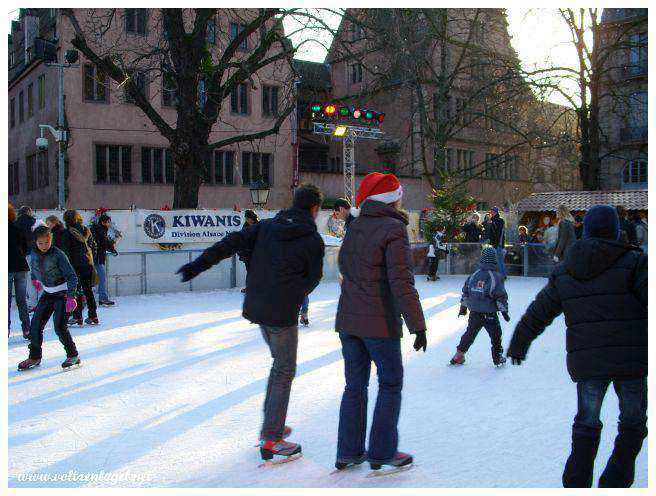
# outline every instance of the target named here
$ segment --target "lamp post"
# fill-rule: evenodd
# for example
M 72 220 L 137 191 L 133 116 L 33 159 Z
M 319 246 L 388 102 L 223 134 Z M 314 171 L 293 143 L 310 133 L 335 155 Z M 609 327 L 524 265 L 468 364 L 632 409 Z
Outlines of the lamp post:
M 263 208 L 266 204 L 268 200 L 270 189 L 269 185 L 264 182 L 260 179 L 259 179 L 251 183 L 250 190 L 251 198 L 253 205 L 257 208 Z

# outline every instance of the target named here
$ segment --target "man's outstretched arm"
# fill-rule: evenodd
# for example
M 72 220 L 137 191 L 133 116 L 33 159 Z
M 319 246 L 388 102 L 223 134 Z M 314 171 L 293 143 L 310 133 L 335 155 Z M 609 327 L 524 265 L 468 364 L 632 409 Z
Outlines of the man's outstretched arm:
M 224 239 L 205 249 L 201 255 L 191 262 L 184 265 L 175 272 L 182 275 L 182 282 L 187 282 L 207 270 L 221 261 L 230 257 L 239 251 L 247 249 L 253 250 L 255 244 L 261 223 L 258 223 L 244 229 L 228 234 Z

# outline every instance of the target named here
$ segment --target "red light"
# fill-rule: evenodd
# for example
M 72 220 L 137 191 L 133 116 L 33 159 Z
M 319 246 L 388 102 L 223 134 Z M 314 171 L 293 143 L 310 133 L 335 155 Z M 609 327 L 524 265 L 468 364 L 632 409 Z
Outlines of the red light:
M 330 116 L 334 115 L 336 111 L 336 107 L 334 105 L 330 104 L 325 107 L 325 114 L 329 116 Z
M 384 113 L 379 113 L 377 117 L 379 123 L 382 123 L 384 121 L 385 115 Z
M 358 119 L 360 118 L 362 114 L 361 110 L 356 108 L 353 112 L 353 117 L 354 119 Z

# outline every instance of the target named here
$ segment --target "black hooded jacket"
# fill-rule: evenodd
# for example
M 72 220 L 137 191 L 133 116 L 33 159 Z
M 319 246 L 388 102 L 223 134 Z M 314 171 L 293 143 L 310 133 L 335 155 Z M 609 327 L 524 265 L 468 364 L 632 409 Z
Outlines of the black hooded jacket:
M 230 234 L 221 241 L 208 248 L 195 260 L 189 264 L 192 273 L 196 275 L 225 259 L 243 250 L 252 250 L 249 269 L 246 280 L 246 290 L 243 309 L 243 316 L 250 321 L 259 324 L 277 327 L 297 326 L 299 312 L 303 299 L 315 289 L 323 275 L 324 242 L 318 232 L 314 219 L 309 212 L 294 207 L 280 212 L 272 219 L 263 220 L 252 226 Z
M 22 231 L 25 241 L 27 244 L 27 253 L 29 254 L 34 246 L 34 238 L 32 229 L 36 222 L 36 218 L 32 216 L 23 214 L 24 215 L 19 215 L 15 222 L 16 227 Z
M 640 378 L 647 376 L 647 256 L 637 249 L 629 245 L 604 239 L 592 238 L 576 241 L 567 252 L 564 261 L 556 266 L 547 284 L 535 298 L 516 327 L 508 352 L 508 356 L 524 358 L 532 341 L 562 312 L 567 326 L 566 342 L 568 371 L 573 381 L 593 379 L 606 380 Z

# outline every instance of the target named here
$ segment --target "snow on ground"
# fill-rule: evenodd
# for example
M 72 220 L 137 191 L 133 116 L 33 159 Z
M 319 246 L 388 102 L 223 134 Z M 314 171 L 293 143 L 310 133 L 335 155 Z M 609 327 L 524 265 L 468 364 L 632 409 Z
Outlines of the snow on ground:
M 242 295 L 237 291 L 117 297 L 117 307 L 100 310 L 101 326 L 73 330 L 84 366 L 64 374 L 59 367 L 64 355 L 50 324 L 46 330 L 42 367 L 20 374 L 15 365 L 27 355 L 23 338 L 13 334 L 9 341 L 9 486 L 58 486 L 321 487 L 559 487 L 570 440 L 570 427 L 576 406 L 576 392 L 565 371 L 564 324 L 561 317 L 534 344 L 527 361 L 520 367 L 492 368 L 488 335 L 483 330 L 468 354 L 466 367 L 446 367 L 467 321 L 457 317 L 462 277 L 452 276 L 430 284 L 418 278 L 418 287 L 429 326 L 429 344 L 427 354 L 414 352 L 411 339 L 404 339 L 405 383 L 400 425 L 400 448 L 416 455 L 413 470 L 381 478 L 367 478 L 368 466 L 332 476 L 339 406 L 343 384 L 343 367 L 338 337 L 332 330 L 338 294 L 337 283 L 321 284 L 311 296 L 310 328 L 301 328 L 297 377 L 293 386 L 288 421 L 295 429 L 293 440 L 303 444 L 304 457 L 300 461 L 266 469 L 258 468 L 259 453 L 256 445 L 270 357 L 257 327 L 240 318 Z M 504 325 L 504 346 L 508 343 L 514 324 L 545 279 L 511 277 L 508 282 L 512 322 Z M 611 388 L 603 406 L 605 428 L 595 469 L 598 477 L 612 449 L 618 411 L 617 400 Z M 645 444 L 637 462 L 635 487 L 647 487 L 647 448 Z M 52 480 L 55 474 L 83 474 L 75 481 Z M 109 474 L 105 480 L 86 479 L 91 474 Z M 370 399 L 377 394 L 376 379 L 372 377 Z

